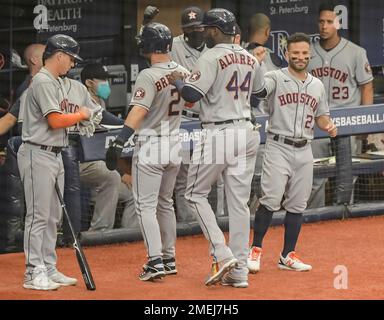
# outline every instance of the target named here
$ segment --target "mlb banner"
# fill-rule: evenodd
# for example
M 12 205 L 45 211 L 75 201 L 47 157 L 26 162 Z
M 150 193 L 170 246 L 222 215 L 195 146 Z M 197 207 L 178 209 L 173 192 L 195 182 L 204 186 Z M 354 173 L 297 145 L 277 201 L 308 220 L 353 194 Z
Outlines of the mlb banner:
M 345 136 L 383 132 L 384 122 L 384 105 L 375 105 L 369 107 L 365 106 L 349 107 L 338 107 L 330 110 L 332 119 L 338 128 L 338 136 Z M 111 140 L 114 140 L 119 133 L 120 129 L 97 132 L 92 138 L 80 137 L 81 148 L 79 158 L 81 162 L 95 161 L 105 159 L 105 154 Z M 199 140 L 202 132 L 200 121 L 186 121 L 181 124 L 179 137 L 184 150 L 193 149 L 194 144 Z M 256 116 L 257 122 L 260 126 L 259 130 L 261 143 L 265 143 L 266 137 L 266 132 L 268 125 L 268 115 Z M 134 151 L 134 147 L 133 143 L 127 142 L 124 147 L 122 157 L 131 157 Z M 315 127 L 314 134 L 316 138 L 321 138 L 329 136 L 326 132 L 322 131 Z

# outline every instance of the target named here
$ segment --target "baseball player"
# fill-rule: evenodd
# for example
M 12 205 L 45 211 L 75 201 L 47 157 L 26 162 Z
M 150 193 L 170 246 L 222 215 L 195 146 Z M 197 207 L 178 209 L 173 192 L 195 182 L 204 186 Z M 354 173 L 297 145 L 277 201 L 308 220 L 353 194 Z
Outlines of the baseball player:
M 55 248 L 57 237 L 57 225 L 61 219 L 62 209 L 55 188 L 56 182 L 63 191 L 64 173 L 61 151 L 67 144 L 67 128 L 83 120 L 89 119 L 91 115 L 90 109 L 81 106 L 77 112 L 65 114 L 68 104 L 66 92 L 60 76 L 65 75 L 74 65 L 76 60 L 80 60 L 78 43 L 71 37 L 58 34 L 49 38 L 43 56 L 44 66 L 34 77 L 31 85 L 28 90 L 25 102 L 25 107 L 23 115 L 22 144 L 18 152 L 18 164 L 21 178 L 24 185 L 25 198 L 27 211 L 25 219 L 24 244 L 24 249 L 26 260 L 26 269 L 23 287 L 28 289 L 43 290 L 55 290 L 60 286 L 75 285 L 78 280 L 66 276 L 57 270 L 56 265 L 57 259 Z
M 0 136 L 4 135 L 5 134 L 17 123 L 17 119 L 19 112 L 20 103 L 20 99 L 19 97 L 9 110 L 4 116 L 0 118 Z
M 261 185 L 263 195 L 260 201 L 260 205 L 256 213 L 254 223 L 254 236 L 253 243 L 248 256 L 248 267 L 251 273 L 259 272 L 263 239 L 272 220 L 273 212 L 278 211 L 284 196 L 282 207 L 286 209 L 284 247 L 277 267 L 284 270 L 305 271 L 311 270 L 311 266 L 301 261 L 294 251 L 302 223 L 302 213 L 306 207 L 312 186 L 313 166 L 313 159 L 310 142 L 313 138 L 313 130 L 315 122 L 320 129 L 328 132 L 331 137 L 337 136 L 337 128 L 331 121 L 324 87 L 321 81 L 307 72 L 310 55 L 310 40 L 308 36 L 301 33 L 291 35 L 288 39 L 287 59 L 289 63 L 288 68 L 267 72 L 265 76 L 265 89 L 258 96 L 267 100 L 266 104 L 269 115 L 268 131 L 262 170 Z
M 179 155 L 181 145 L 178 136 L 181 119 L 181 111 L 185 102 L 180 96 L 179 92 L 169 83 L 169 74 L 173 71 L 177 71 L 187 75 L 187 70 L 171 60 L 169 56 L 172 46 L 172 35 L 168 27 L 159 23 L 150 23 L 144 26 L 142 33 L 138 37 L 138 45 L 143 56 L 151 62 L 151 67 L 140 72 L 135 85 L 133 97 L 130 104 L 133 108 L 126 119 L 124 128 L 109 148 L 106 155 L 107 167 L 111 170 L 115 169 L 124 144 L 136 132 L 135 150 L 132 161 L 132 182 L 136 211 L 147 251 L 148 261 L 143 267 L 143 271 L 138 278 L 143 281 L 152 280 L 177 273 L 175 260 L 176 221 L 173 205 L 172 194 L 181 159 Z
M 184 33 L 174 38 L 171 54 L 172 60 L 177 61 L 181 65 L 182 65 L 190 71 L 193 69 L 197 60 L 206 49 L 203 34 L 204 36 L 204 29 L 201 25 L 204 13 L 202 9 L 198 7 L 188 7 L 183 10 L 181 17 L 181 26 Z
M 195 65 L 198 59 L 206 49 L 203 34 L 204 29 L 201 25 L 204 13 L 202 9 L 198 7 L 192 6 L 184 9 L 181 15 L 181 25 L 183 33 L 173 39 L 173 42 L 171 54 L 171 59 L 191 71 Z M 183 156 L 184 161 L 181 164 L 179 172 L 177 176 L 174 190 L 178 221 L 189 221 L 194 219 L 194 215 L 189 209 L 188 205 L 184 196 L 186 191 L 188 169 L 188 165 L 190 157 L 190 150 L 186 150 Z M 196 103 L 191 106 L 185 107 L 182 111 L 183 116 L 182 121 L 195 120 L 199 118 L 200 103 Z
M 270 36 L 271 28 L 271 22 L 268 16 L 262 13 L 255 13 L 251 18 L 249 26 L 249 31 L 250 35 L 249 38 L 249 42 L 246 48 L 249 52 L 253 54 L 254 49 L 261 46 L 262 48 L 266 44 Z M 277 70 L 278 68 L 282 67 L 282 62 L 278 56 L 269 49 L 267 48 L 265 57 L 263 61 L 265 67 L 267 71 Z
M 327 98 L 330 108 L 341 106 L 348 106 L 369 105 L 373 104 L 373 77 L 371 68 L 365 50 L 357 45 L 339 36 L 338 32 L 339 26 L 339 19 L 334 10 L 335 4 L 331 2 L 325 2 L 319 8 L 319 18 L 318 22 L 320 37 L 320 41 L 313 44 L 311 50 L 312 56 L 309 64 L 308 69 L 314 76 L 319 78 L 324 83 Z M 338 137 L 335 141 L 336 152 L 340 152 L 346 161 L 351 161 L 350 152 L 354 155 L 361 153 L 361 142 L 354 136 L 350 137 Z M 350 162 L 349 168 L 346 172 L 345 165 L 342 171 L 343 179 L 346 182 L 344 187 L 338 182 L 339 190 L 336 190 L 337 203 L 344 203 L 344 192 L 351 194 L 353 190 L 347 190 L 346 186 L 351 186 L 353 181 Z M 329 141 L 321 139 L 316 145 L 319 157 L 329 156 Z M 324 199 L 324 186 L 322 189 L 322 196 Z M 321 154 L 321 148 L 326 149 Z M 340 180 L 339 174 L 335 180 Z M 338 174 L 341 171 L 335 170 Z M 325 147 L 320 144 L 326 144 Z M 340 165 L 340 162 L 335 165 Z
M 88 186 L 92 187 L 96 191 L 94 211 L 89 231 L 103 231 L 113 229 L 115 220 L 116 208 L 118 203 L 119 191 L 121 180 L 120 174 L 116 170 L 110 171 L 106 166 L 103 160 L 79 163 L 80 178 L 81 182 Z M 105 105 L 104 100 L 108 99 L 111 91 L 109 84 L 108 79 L 112 77 L 107 71 L 105 67 L 99 63 L 91 63 L 84 66 L 81 72 L 81 80 L 84 85 L 78 82 L 73 89 L 79 88 L 86 91 L 86 96 L 97 104 L 102 106 L 103 114 L 102 123 L 108 120 L 110 125 L 123 125 L 124 121 L 105 111 Z M 82 105 L 79 100 L 76 105 Z
M 32 77 L 39 72 L 43 64 L 42 60 L 42 56 L 45 49 L 45 46 L 42 44 L 33 43 L 33 44 L 28 45 L 24 51 L 24 59 L 28 67 L 29 72 L 26 78 L 21 85 L 17 88 L 16 93 L 17 98 L 15 102 L 12 106 L 9 111 L 4 117 L 0 118 L 0 135 L 2 135 L 9 131 L 17 122 L 19 116 L 20 104 L 20 98 L 30 84 Z M 25 97 L 22 98 L 25 99 Z
M 249 209 L 247 205 L 258 145 L 260 140 L 259 133 L 250 121 L 251 115 L 249 100 L 251 93 L 260 91 L 263 87 L 263 77 L 258 61 L 243 48 L 233 43 L 236 30 L 236 20 L 234 14 L 225 9 L 218 8 L 207 11 L 204 17 L 205 37 L 208 50 L 199 58 L 191 75 L 183 83 L 182 76 L 172 72 L 172 80 L 184 99 L 192 103 L 201 100 L 200 117 L 203 129 L 201 140 L 196 144 L 189 169 L 187 188 L 185 196 L 197 218 L 203 231 L 211 246 L 211 254 L 214 259 L 211 273 L 205 282 L 206 286 L 220 282 L 224 285 L 243 288 L 248 286 L 248 272 L 246 264 L 248 251 L 249 221 Z M 218 225 L 214 214 L 207 198 L 212 185 L 222 173 L 223 175 L 227 201 L 230 227 L 229 246 L 226 245 L 224 236 Z M 210 155 L 215 155 L 217 161 L 210 161 Z M 227 147 L 222 146 L 219 141 L 227 141 Z M 235 150 L 229 148 L 235 143 Z

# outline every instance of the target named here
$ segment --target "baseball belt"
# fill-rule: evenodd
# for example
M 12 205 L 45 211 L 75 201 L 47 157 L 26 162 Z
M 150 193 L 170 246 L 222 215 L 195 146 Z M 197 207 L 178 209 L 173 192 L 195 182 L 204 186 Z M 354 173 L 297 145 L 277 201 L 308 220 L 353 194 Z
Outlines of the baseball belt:
M 199 118 L 199 114 L 195 112 L 188 110 L 182 110 L 182 115 L 190 118 L 194 118 L 198 119 Z
M 306 146 L 308 142 L 309 141 L 305 139 L 303 140 L 293 140 L 289 138 L 276 134 L 273 138 L 274 141 L 280 141 L 286 144 L 291 145 L 297 148 L 300 148 Z

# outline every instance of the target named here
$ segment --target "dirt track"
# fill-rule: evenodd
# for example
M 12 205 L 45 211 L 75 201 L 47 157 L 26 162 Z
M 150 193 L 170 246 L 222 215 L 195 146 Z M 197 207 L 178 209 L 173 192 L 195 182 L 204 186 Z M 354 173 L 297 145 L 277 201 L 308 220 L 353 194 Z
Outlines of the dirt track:
M 73 250 L 69 249 L 58 249 L 59 269 L 70 276 L 76 276 L 79 280 L 77 287 L 63 288 L 49 293 L 26 290 L 21 287 L 24 270 L 24 254 L 14 254 L 0 255 L 0 272 L 2 280 L 0 284 L 0 299 L 131 299 L 140 300 L 173 299 L 217 300 L 224 299 L 245 299 L 249 300 L 262 299 L 384 299 L 384 217 L 369 218 L 327 222 L 304 225 L 301 234 L 297 251 L 304 261 L 313 265 L 313 271 L 306 273 L 300 273 L 278 270 L 277 265 L 278 257 L 282 244 L 284 231 L 282 227 L 271 228 L 264 241 L 264 252 L 261 272 L 256 275 L 250 275 L 249 288 L 245 289 L 217 286 L 205 287 L 203 281 L 210 268 L 210 259 L 208 255 L 208 244 L 203 236 L 182 237 L 177 239 L 177 253 L 178 275 L 168 277 L 156 283 L 144 283 L 137 279 L 145 259 L 145 250 L 142 242 L 129 244 L 86 248 L 85 251 L 97 285 L 97 291 L 91 292 L 85 289 Z M 339 265 L 347 267 L 348 273 L 348 290 L 338 290 L 334 289 L 334 279 L 338 276 L 334 272 L 334 268 Z

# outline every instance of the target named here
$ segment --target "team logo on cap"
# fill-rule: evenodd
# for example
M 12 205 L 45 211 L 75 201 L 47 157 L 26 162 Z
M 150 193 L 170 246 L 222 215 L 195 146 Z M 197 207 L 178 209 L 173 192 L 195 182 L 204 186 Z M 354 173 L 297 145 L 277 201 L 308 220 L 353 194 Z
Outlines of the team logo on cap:
M 144 98 L 145 96 L 145 90 L 142 88 L 138 88 L 135 93 L 134 96 L 134 97 L 136 100 L 140 100 Z
M 200 79 L 201 75 L 202 74 L 198 71 L 190 75 L 189 80 L 190 82 L 194 82 Z
M 188 13 L 189 20 L 196 20 L 197 19 L 196 15 L 197 17 L 197 13 L 193 11 L 192 11 Z
M 365 70 L 368 74 L 372 74 L 372 70 L 370 65 L 371 64 L 367 63 L 365 65 Z

